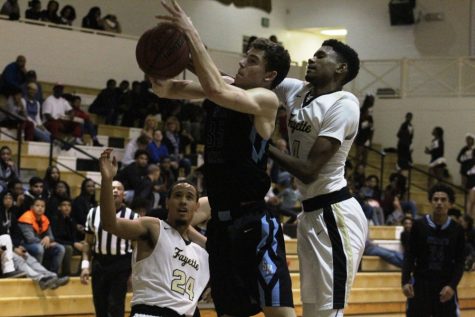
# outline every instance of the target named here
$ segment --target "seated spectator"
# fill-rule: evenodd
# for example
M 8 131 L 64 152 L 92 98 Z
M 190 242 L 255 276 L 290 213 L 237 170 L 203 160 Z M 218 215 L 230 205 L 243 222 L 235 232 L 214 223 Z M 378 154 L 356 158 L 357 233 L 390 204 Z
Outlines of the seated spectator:
M 379 188 L 379 178 L 375 175 L 371 175 L 366 178 L 364 186 L 360 188 L 360 189 L 356 196 L 355 196 L 360 203 L 365 214 L 368 220 L 372 222 L 372 224 L 377 225 L 385 225 L 384 212 L 380 205 L 380 198 L 381 196 Z
M 163 137 L 161 130 L 157 129 L 156 129 L 153 134 L 153 140 L 147 146 L 147 150 L 150 155 L 150 160 L 152 164 L 159 164 L 161 160 L 162 157 L 165 157 L 169 156 L 168 148 L 162 143 Z
M 31 208 L 33 201 L 37 198 L 41 198 L 45 200 L 46 200 L 46 198 L 43 193 L 44 189 L 44 182 L 41 178 L 34 176 L 29 181 L 29 188 L 28 190 L 24 192 L 24 200 L 22 205 L 18 206 L 20 210 L 21 213 L 23 213 Z
M 369 239 L 367 238 L 363 255 L 374 256 L 378 256 L 387 262 L 399 268 L 402 268 L 403 262 L 403 254 L 400 252 L 392 250 L 379 246 L 375 244 Z
M 105 31 L 113 33 L 117 33 L 120 34 L 121 32 L 121 26 L 116 16 L 115 15 L 107 14 L 102 20 L 102 24 L 104 28 Z
M 365 165 L 362 163 L 358 163 L 356 166 L 356 168 L 352 176 L 352 178 L 353 188 L 358 192 L 363 185 L 364 185 L 366 180 L 365 173 Z
M 296 222 L 299 210 L 295 209 L 299 200 L 302 197 L 296 186 L 294 182 L 294 178 L 288 173 L 281 173 L 278 181 L 275 186 L 275 194 L 274 198 L 269 200 L 270 210 L 280 218 L 280 216 L 286 216 L 290 218 L 285 222 L 288 224 L 292 224 Z
M 60 24 L 71 26 L 72 26 L 72 24 L 76 18 L 76 12 L 74 8 L 70 5 L 66 5 L 61 9 L 59 18 Z
M 7 185 L 10 181 L 18 179 L 18 171 L 16 166 L 12 159 L 12 153 L 11 149 L 7 146 L 2 146 L 0 149 L 0 192 L 4 192 L 7 188 Z
M 160 209 L 165 207 L 160 205 L 160 196 L 158 182 L 160 178 L 160 167 L 154 164 L 150 164 L 147 169 L 147 175 L 144 177 L 142 179 L 135 191 L 134 199 L 146 199 L 150 203 L 149 210 L 156 209 Z
M 387 222 L 389 215 L 395 211 L 396 211 L 395 215 L 397 215 L 402 219 L 405 213 L 410 213 L 414 219 L 417 212 L 416 204 L 412 201 L 405 199 L 406 187 L 406 180 L 405 176 L 400 173 L 392 173 L 389 179 L 390 183 L 385 189 L 382 198 L 381 203 L 384 213 L 386 221 Z M 400 210 L 396 209 L 400 207 Z
M 119 98 L 120 96 L 117 90 L 117 85 L 115 79 L 108 79 L 106 88 L 101 91 L 94 100 L 91 104 L 89 108 L 89 113 L 93 113 L 98 115 L 104 117 L 106 124 L 110 124 L 115 125 L 117 120 L 117 109 L 119 105 Z
M 64 246 L 54 241 L 49 219 L 44 215 L 45 211 L 45 200 L 41 198 L 35 198 L 30 210 L 21 215 L 18 221 L 18 226 L 22 236 L 23 244 L 28 253 L 35 257 L 42 265 L 44 258 L 49 264 L 44 266 L 58 275 L 64 256 L 65 250 Z
M 43 104 L 43 114 L 45 121 L 44 125 L 51 133 L 54 138 L 59 138 L 61 133 L 72 133 L 72 135 L 76 144 L 83 144 L 81 137 L 82 136 L 81 127 L 79 123 L 72 121 L 72 108 L 68 102 L 62 97 L 64 86 L 57 83 L 53 88 L 53 94 L 47 98 Z
M 141 89 L 140 82 L 136 81 L 132 81 L 132 89 L 126 92 L 121 94 L 119 101 L 119 113 L 123 114 L 121 122 L 121 126 L 132 127 L 138 126 L 137 121 L 141 118 L 141 114 L 136 111 L 142 106 L 141 99 Z
M 134 162 L 135 162 L 134 156 L 137 150 L 146 150 L 150 140 L 147 135 L 142 134 L 138 137 L 129 141 L 126 146 L 123 158 L 122 159 L 122 167 L 128 166 Z
M 58 218 L 56 223 L 52 227 L 54 236 L 56 241 L 65 247 L 65 253 L 62 265 L 61 274 L 63 276 L 67 276 L 71 275 L 71 269 L 70 271 L 72 256 L 76 254 L 82 254 L 83 246 L 78 237 L 77 224 L 71 216 L 71 198 L 66 197 L 59 200 L 58 211 Z
M 281 168 L 279 164 L 273 161 L 270 161 L 270 165 L 271 164 L 269 173 L 270 173 L 271 180 L 273 183 L 277 183 L 279 179 L 280 174 L 286 172 L 285 170 Z M 288 154 L 288 147 L 287 142 L 284 138 L 280 138 L 275 141 L 275 144 L 276 148 L 283 152 Z
M 175 117 L 169 117 L 166 122 L 165 126 L 165 130 L 163 143 L 167 146 L 171 158 L 179 163 L 179 167 L 184 168 L 185 176 L 189 174 L 191 170 L 191 161 L 187 158 L 184 157 L 185 150 L 186 146 L 190 144 L 194 141 L 190 134 L 185 131 L 180 131 L 180 125 L 178 119 Z
M 92 7 L 89 11 L 87 15 L 82 19 L 82 27 L 85 28 L 93 29 L 98 30 L 104 30 L 103 21 L 102 23 L 101 14 L 101 9 L 98 7 Z
M 13 197 L 13 203 L 18 209 L 23 205 L 25 197 L 24 193 L 25 191 L 23 187 L 23 183 L 18 179 L 14 179 L 10 181 L 9 181 L 7 185 L 7 192 L 11 193 Z M 19 212 L 17 212 L 17 217 L 19 216 Z
M 143 179 L 147 174 L 147 170 L 149 163 L 149 153 L 145 150 L 137 150 L 134 156 L 135 162 L 127 166 L 123 169 L 118 172 L 116 179 L 122 183 L 124 187 L 125 191 L 125 202 L 130 204 L 132 202 L 136 190 L 139 186 Z
M 22 88 L 22 86 L 26 81 L 26 58 L 20 54 L 16 59 L 16 61 L 11 63 L 6 66 L 1 74 L 0 81 L 0 93 L 9 96 L 12 90 L 17 90 Z
M 90 115 L 81 109 L 81 97 L 77 96 L 72 96 L 71 101 L 71 105 L 73 109 L 72 112 L 75 119 L 79 118 L 83 121 L 82 125 L 85 133 L 88 133 L 91 137 L 93 141 L 93 146 L 97 146 L 101 147 L 103 146 L 98 140 L 97 135 L 97 131 L 94 125 L 91 121 L 90 119 Z
M 42 86 L 37 80 L 37 75 L 35 71 L 34 70 L 30 70 L 26 72 L 26 80 L 24 84 L 22 85 L 22 89 L 23 97 L 26 98 L 28 94 L 29 84 L 33 82 L 36 86 L 36 91 L 34 97 L 34 99 L 38 101 L 41 105 L 44 102 Z
M 61 174 L 60 171 L 57 166 L 53 165 L 51 165 L 46 169 L 45 174 L 43 178 L 44 183 L 43 184 L 43 198 L 48 199 L 53 192 L 61 178 Z
M 19 270 L 16 270 L 13 259 L 13 250 L 11 238 L 9 234 L 0 235 L 0 265 L 1 263 L 0 272 L 0 278 L 13 278 L 24 277 L 26 274 Z
M 77 228 L 79 232 L 78 236 L 81 241 L 84 237 L 85 233 L 84 231 L 87 217 L 87 215 L 90 209 L 95 208 L 98 204 L 95 197 L 96 190 L 95 189 L 95 184 L 92 179 L 86 178 L 82 182 L 79 196 L 74 199 L 72 203 L 72 209 L 71 216 L 77 224 Z
M 18 20 L 20 17 L 20 10 L 18 2 L 18 0 L 6 0 L 1 9 L 0 10 L 0 14 L 9 16 L 10 21 L 11 20 Z
M 165 206 L 166 200 L 167 195 L 172 186 L 176 181 L 177 179 L 174 172 L 172 168 L 172 162 L 170 157 L 163 157 L 160 163 L 160 178 L 158 183 L 159 185 L 158 191 L 161 198 L 160 205 Z
M 21 90 L 13 89 L 10 96 L 7 101 L 7 107 L 5 109 L 17 117 L 9 116 L 3 113 L 0 113 L 0 119 L 3 126 L 10 128 L 16 128 L 20 121 L 20 127 L 24 132 L 24 137 L 25 141 L 33 141 L 34 135 L 34 125 L 31 121 L 27 119 L 26 106 L 26 101 L 20 96 L 22 95 Z
M 153 135 L 155 130 L 159 129 L 159 125 L 160 121 L 158 117 L 154 115 L 147 115 L 146 119 L 145 117 L 144 126 L 142 132 L 142 134 L 145 134 L 149 139 L 149 140 L 153 139 Z
M 35 20 L 40 20 L 41 18 L 41 1 L 39 0 L 30 0 L 28 3 L 28 8 L 25 12 L 25 17 L 26 19 Z
M 60 24 L 61 20 L 58 14 L 59 7 L 59 3 L 55 0 L 50 0 L 47 5 L 47 6 L 46 10 L 43 10 L 41 14 L 41 20 L 47 22 L 53 23 L 56 24 Z
M 36 83 L 30 82 L 27 87 L 27 93 L 24 100 L 26 107 L 26 111 L 27 119 L 33 124 L 34 128 L 34 140 L 42 142 L 50 142 L 51 135 L 49 131 L 44 127 L 41 117 L 41 106 L 39 100 L 36 99 L 38 87 Z
M 405 216 L 402 221 L 403 230 L 400 235 L 400 239 L 403 250 L 403 251 L 407 250 L 408 246 L 409 246 L 410 234 L 414 220 L 412 217 Z
M 70 189 L 69 185 L 64 181 L 59 180 L 57 183 L 46 202 L 46 206 L 45 215 L 49 220 L 52 226 L 56 225 L 58 220 L 59 214 L 58 210 L 59 204 L 62 200 L 67 199 L 71 200 Z

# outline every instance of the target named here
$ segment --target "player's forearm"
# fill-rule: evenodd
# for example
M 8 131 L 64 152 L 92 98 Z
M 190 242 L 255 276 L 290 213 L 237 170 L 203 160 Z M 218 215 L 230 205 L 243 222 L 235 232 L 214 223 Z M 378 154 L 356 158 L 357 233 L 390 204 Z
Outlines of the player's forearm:
M 112 180 L 102 176 L 101 183 L 100 208 L 100 212 L 101 224 L 104 230 L 108 231 L 112 233 L 116 226 L 117 221 L 116 219 L 114 198 L 113 197 Z
M 269 153 L 270 157 L 282 167 L 305 184 L 308 184 L 316 180 L 318 173 L 315 172 L 315 166 L 309 166 L 309 162 L 306 160 L 302 160 L 286 154 L 273 146 L 269 146 Z

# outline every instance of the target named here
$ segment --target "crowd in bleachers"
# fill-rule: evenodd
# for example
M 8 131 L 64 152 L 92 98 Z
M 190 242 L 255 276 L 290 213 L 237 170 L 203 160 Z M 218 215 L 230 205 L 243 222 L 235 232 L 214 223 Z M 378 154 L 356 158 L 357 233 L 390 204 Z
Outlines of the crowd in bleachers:
M 64 5 L 61 9 L 59 2 L 55 0 L 49 0 L 44 10 L 40 0 L 32 0 L 28 2 L 28 7 L 25 11 L 23 17 L 30 20 L 36 20 L 66 26 L 72 26 L 76 18 L 76 9 L 71 5 Z M 122 32 L 120 23 L 116 15 L 110 14 L 103 16 L 99 7 L 92 7 L 86 15 L 82 19 L 81 27 L 96 30 L 100 30 L 115 33 L 120 33 Z M 10 20 L 18 20 L 21 16 L 21 9 L 17 0 L 6 0 L 0 10 L 0 14 L 8 16 Z

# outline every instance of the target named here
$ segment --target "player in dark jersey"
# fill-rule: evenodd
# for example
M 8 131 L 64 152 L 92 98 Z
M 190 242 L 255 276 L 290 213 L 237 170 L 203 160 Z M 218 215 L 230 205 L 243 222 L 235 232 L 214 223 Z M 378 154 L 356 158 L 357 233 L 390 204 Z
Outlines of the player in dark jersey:
M 449 206 L 455 202 L 455 196 L 452 188 L 439 184 L 431 188 L 429 192 L 429 200 L 434 208 L 433 213 L 415 221 L 412 227 L 408 245 L 405 251 L 404 262 L 402 273 L 402 286 L 404 295 L 408 298 L 407 305 L 407 317 L 428 317 L 432 316 L 445 317 L 454 317 L 458 316 L 457 286 L 463 276 L 465 242 L 463 228 L 448 216 Z
M 247 316 L 256 314 L 262 310 L 266 316 L 295 316 L 291 288 L 291 282 L 286 262 L 284 241 L 280 223 L 265 208 L 264 197 L 270 186 L 270 180 L 266 173 L 268 142 L 274 129 L 276 115 L 279 103 L 277 97 L 271 90 L 286 77 L 290 66 L 290 56 L 282 46 L 265 39 L 257 39 L 239 64 L 239 69 L 232 84 L 224 80 L 208 53 L 190 19 L 174 0 L 171 5 L 161 2 L 171 15 L 158 17 L 174 24 L 185 33 L 190 48 L 193 64 L 200 83 L 177 80 L 152 80 L 154 90 L 160 97 L 169 98 L 187 99 L 207 98 L 203 106 L 207 113 L 205 149 L 205 177 L 212 216 L 207 229 L 207 249 L 209 253 L 212 295 L 218 315 Z

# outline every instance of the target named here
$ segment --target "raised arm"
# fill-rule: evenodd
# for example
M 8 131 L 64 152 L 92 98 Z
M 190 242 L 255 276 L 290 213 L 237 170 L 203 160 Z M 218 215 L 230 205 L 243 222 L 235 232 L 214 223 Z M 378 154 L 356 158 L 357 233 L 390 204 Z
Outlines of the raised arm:
M 193 25 L 191 20 L 175 1 L 170 5 L 162 1 L 163 5 L 171 15 L 169 16 L 159 16 L 159 18 L 168 21 L 183 31 L 187 38 L 191 53 L 194 68 L 199 79 L 205 97 L 218 104 L 223 107 L 237 111 L 274 119 L 278 106 L 278 100 L 274 93 L 264 88 L 255 88 L 246 90 L 227 84 L 220 72 L 212 60 L 196 29 Z
M 131 240 L 146 240 L 149 236 L 151 223 L 154 222 L 158 225 L 158 218 L 155 222 L 153 218 L 146 217 L 133 220 L 125 219 L 116 217 L 116 206 L 113 195 L 113 190 L 112 181 L 117 172 L 117 163 L 115 157 L 110 160 L 112 149 L 106 149 L 101 155 L 99 162 L 101 173 L 101 185 L 100 212 L 101 222 L 103 229 L 121 238 Z

